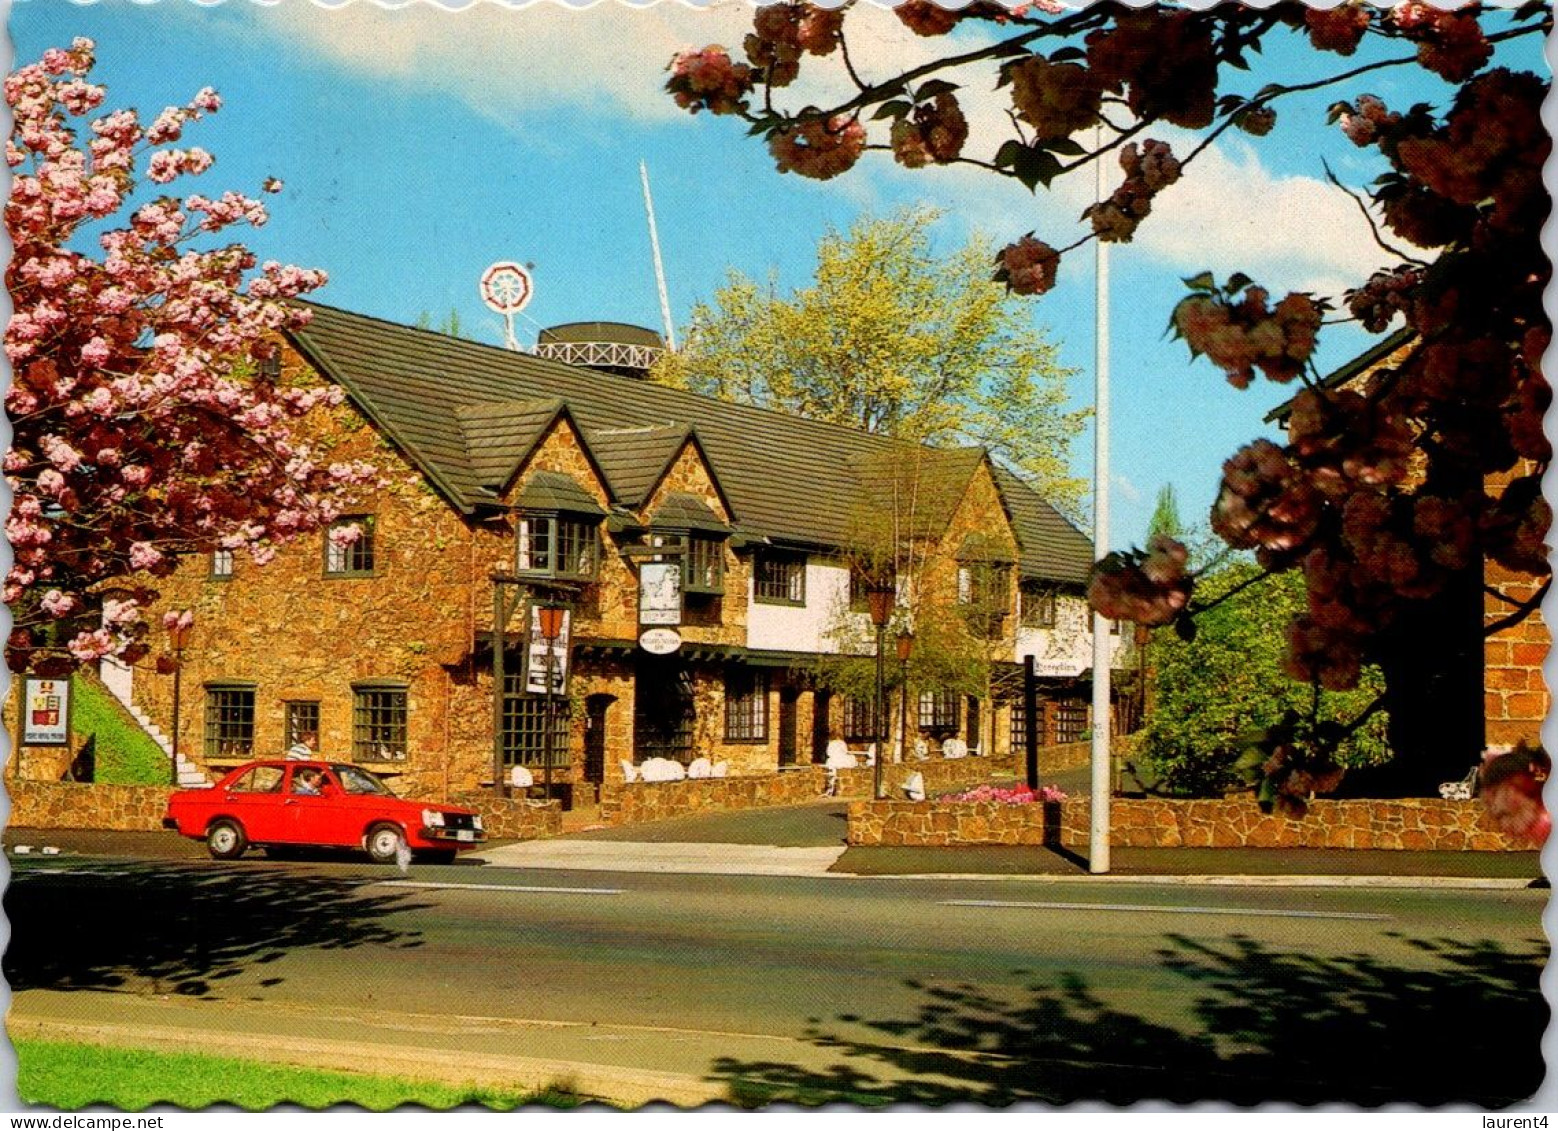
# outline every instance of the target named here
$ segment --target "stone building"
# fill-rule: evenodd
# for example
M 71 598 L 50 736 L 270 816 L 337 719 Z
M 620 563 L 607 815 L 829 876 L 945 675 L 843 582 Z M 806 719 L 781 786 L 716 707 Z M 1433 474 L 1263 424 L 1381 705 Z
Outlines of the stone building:
M 208 772 L 281 751 L 312 730 L 325 756 L 353 759 L 420 795 L 451 795 L 509 780 L 515 764 L 578 799 L 651 757 L 722 762 L 733 777 L 819 761 L 831 737 L 864 749 L 875 737 L 872 704 L 830 685 L 823 664 L 874 650 L 864 597 L 873 576 L 890 578 L 897 606 L 885 653 L 896 683 L 895 632 L 913 622 L 918 648 L 936 647 L 932 620 L 967 625 L 992 674 L 985 696 L 920 685 L 889 712 L 892 750 L 956 739 L 1001 754 L 1025 733 L 1011 675 L 1030 656 L 1041 678 L 1043 741 L 1078 739 L 1086 729 L 1091 643 L 1081 590 L 1092 558 L 1090 542 L 1027 484 L 979 449 L 936 450 L 658 386 L 617 357 L 590 369 L 315 305 L 313 322 L 284 344 L 283 380 L 338 384 L 348 399 L 322 415 L 320 438 L 335 458 L 364 458 L 379 468 L 382 483 L 329 533 L 299 540 L 264 566 L 220 552 L 187 562 L 161 585 L 166 609 L 194 609 L 195 629 L 183 653 L 181 718 L 172 719 L 171 678 L 145 666 L 106 675 Z M 549 699 L 535 634 L 542 604 L 567 608 L 566 684 Z

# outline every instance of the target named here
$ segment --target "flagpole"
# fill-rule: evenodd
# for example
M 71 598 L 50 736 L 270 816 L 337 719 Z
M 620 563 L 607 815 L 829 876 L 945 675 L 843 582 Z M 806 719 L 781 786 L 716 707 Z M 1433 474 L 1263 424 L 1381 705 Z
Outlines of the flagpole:
M 1112 776 L 1110 741 L 1111 721 L 1111 653 L 1110 621 L 1094 611 L 1092 683 L 1090 873 L 1101 874 L 1110 871 L 1110 803 Z M 1108 245 L 1100 238 L 1095 238 L 1096 272 L 1094 514 L 1094 560 L 1101 560 L 1109 551 L 1109 306 Z M 1100 156 L 1095 165 L 1095 201 L 1101 202 L 1105 196 L 1104 161 Z M 1101 152 L 1102 127 L 1094 134 Z

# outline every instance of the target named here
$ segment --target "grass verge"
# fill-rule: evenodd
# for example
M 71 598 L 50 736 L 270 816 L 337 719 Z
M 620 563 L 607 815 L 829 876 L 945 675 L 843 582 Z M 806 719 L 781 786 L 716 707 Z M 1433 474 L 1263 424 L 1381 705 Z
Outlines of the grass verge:
M 78 675 L 73 681 L 73 691 L 76 699 L 72 714 L 72 730 L 78 739 L 94 738 L 95 782 L 125 785 L 159 785 L 168 783 L 170 771 L 168 756 L 127 714 L 107 690 L 95 680 Z
M 440 1110 L 472 1104 L 504 1111 L 531 1104 L 562 1108 L 578 1106 L 584 1101 L 561 1088 L 532 1093 L 485 1088 L 475 1085 L 456 1086 L 392 1077 L 311 1069 L 193 1053 L 176 1053 L 23 1039 L 13 1042 L 18 1058 L 17 1090 L 23 1101 L 72 1111 L 97 1104 L 135 1112 L 156 1104 L 168 1104 L 192 1110 L 225 1103 L 249 1110 L 265 1110 L 283 1103 L 318 1109 L 346 1103 L 379 1112 L 407 1104 Z

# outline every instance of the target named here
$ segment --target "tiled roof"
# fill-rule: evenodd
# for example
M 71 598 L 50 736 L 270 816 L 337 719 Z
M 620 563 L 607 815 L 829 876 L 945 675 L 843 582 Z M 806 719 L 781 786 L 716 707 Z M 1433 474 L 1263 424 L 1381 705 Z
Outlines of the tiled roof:
M 453 505 L 466 512 L 495 498 L 494 476 L 512 475 L 513 457 L 539 436 L 549 407 L 561 404 L 580 428 L 618 503 L 643 499 L 689 432 L 695 433 L 743 534 L 801 546 L 835 547 L 849 544 L 851 525 L 894 479 L 886 470 L 912 453 L 930 489 L 922 512 L 927 522 L 954 507 L 974 470 L 989 457 L 982 449 L 931 450 L 840 426 L 718 400 L 640 380 L 562 364 L 539 357 L 446 336 L 316 304 L 307 304 L 315 317 L 292 336 L 298 347 L 326 378 L 341 385 L 370 419 L 413 460 Z M 1091 562 L 1091 544 L 1018 476 L 992 463 L 999 489 L 1018 532 L 1023 576 L 1064 581 L 1082 580 Z
M 524 509 L 542 511 L 565 511 L 576 514 L 603 515 L 607 512 L 583 487 L 565 473 L 539 469 L 528 480 L 516 500 L 516 505 Z

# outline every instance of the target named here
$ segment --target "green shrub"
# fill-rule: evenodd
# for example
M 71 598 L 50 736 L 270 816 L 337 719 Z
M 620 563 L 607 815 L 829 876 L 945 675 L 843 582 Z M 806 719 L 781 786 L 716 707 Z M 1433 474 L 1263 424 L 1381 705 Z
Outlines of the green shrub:
M 1180 796 L 1218 796 L 1247 785 L 1235 766 L 1254 733 L 1279 723 L 1288 711 L 1308 714 L 1315 692 L 1309 686 L 1293 681 L 1285 672 L 1286 626 L 1306 601 L 1302 576 L 1293 570 L 1258 582 L 1197 617 L 1194 640 L 1184 641 L 1171 629 L 1156 630 L 1148 647 L 1149 690 L 1147 715 L 1137 763 L 1138 775 L 1153 790 Z M 1320 693 L 1319 719 L 1348 723 L 1365 709 L 1384 687 L 1382 674 L 1370 668 L 1354 691 Z M 1348 767 L 1372 764 L 1387 760 L 1386 716 L 1380 712 L 1342 744 L 1340 759 Z M 1212 601 L 1262 572 L 1253 563 L 1239 562 L 1207 572 L 1197 584 L 1197 601 Z

